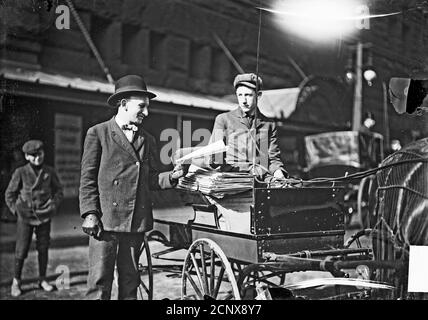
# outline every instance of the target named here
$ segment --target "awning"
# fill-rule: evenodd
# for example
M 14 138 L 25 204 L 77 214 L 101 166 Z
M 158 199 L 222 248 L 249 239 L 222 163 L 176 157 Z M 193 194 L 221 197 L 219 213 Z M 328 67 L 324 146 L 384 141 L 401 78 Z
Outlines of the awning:
M 263 91 L 262 95 L 259 101 L 259 106 L 260 110 L 264 113 L 264 115 L 270 118 L 281 119 L 286 119 L 295 111 L 298 97 L 300 90 L 299 88 L 285 88 L 281 89 L 267 90 Z
M 0 77 L 9 80 L 40 84 L 86 91 L 91 92 L 98 92 L 108 94 L 114 93 L 114 85 L 100 80 L 59 74 L 52 74 L 40 71 L 25 70 L 21 68 L 4 67 L 0 69 Z M 213 96 L 197 94 L 183 91 L 160 87 L 153 86 L 149 86 L 149 89 L 157 94 L 155 101 L 166 103 L 170 103 L 178 105 L 221 111 L 227 111 L 231 110 L 235 107 L 229 100 Z

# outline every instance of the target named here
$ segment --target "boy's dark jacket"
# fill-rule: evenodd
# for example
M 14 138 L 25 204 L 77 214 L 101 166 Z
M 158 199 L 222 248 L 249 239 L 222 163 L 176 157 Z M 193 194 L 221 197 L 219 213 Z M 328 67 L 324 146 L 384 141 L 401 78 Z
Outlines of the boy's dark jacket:
M 44 164 L 38 175 L 35 172 L 29 163 L 21 167 L 17 168 L 13 174 L 5 193 L 5 200 L 7 205 L 13 214 L 15 214 L 24 221 L 36 225 L 49 220 L 56 212 L 59 205 L 63 198 L 63 188 L 53 168 Z

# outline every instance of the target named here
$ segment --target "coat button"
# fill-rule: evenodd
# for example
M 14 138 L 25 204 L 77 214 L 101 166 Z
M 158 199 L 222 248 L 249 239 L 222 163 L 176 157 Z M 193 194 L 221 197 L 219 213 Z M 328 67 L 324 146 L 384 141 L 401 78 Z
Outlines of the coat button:
M 118 185 L 118 181 L 116 179 L 114 182 L 114 185 Z
M 113 206 L 117 206 L 118 204 L 115 202 L 113 202 Z
M 136 162 L 136 165 L 139 166 L 141 164 L 138 162 Z

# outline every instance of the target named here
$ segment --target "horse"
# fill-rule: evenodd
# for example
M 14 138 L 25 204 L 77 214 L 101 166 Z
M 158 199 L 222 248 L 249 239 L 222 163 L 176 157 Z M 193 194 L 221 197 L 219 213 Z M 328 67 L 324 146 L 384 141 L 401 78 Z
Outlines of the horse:
M 375 175 L 369 196 L 370 222 L 373 230 L 372 237 L 374 259 L 379 261 L 384 260 L 401 260 L 406 267 L 402 270 L 380 270 L 375 273 L 375 280 L 383 282 L 394 283 L 398 289 L 391 298 L 400 298 L 409 299 L 413 298 L 428 299 L 428 294 L 411 294 L 407 292 L 407 271 L 409 251 L 409 245 L 428 245 L 428 137 L 411 143 L 384 159 Z

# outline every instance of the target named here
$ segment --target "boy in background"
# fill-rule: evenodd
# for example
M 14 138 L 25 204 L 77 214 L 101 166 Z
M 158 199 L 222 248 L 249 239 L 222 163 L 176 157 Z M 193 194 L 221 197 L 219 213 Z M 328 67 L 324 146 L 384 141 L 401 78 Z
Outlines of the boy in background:
M 44 164 L 44 155 L 43 142 L 38 140 L 29 140 L 23 145 L 22 150 L 28 163 L 16 169 L 13 174 L 5 193 L 5 200 L 7 205 L 13 214 L 17 216 L 17 236 L 15 252 L 15 257 L 14 276 L 11 288 L 11 296 L 16 297 L 22 294 L 20 285 L 23 266 L 25 258 L 27 257 L 32 238 L 33 230 L 36 234 L 36 245 L 38 253 L 39 273 L 39 287 L 48 292 L 54 289 L 46 280 L 46 272 L 48 261 L 48 251 L 50 239 L 51 218 L 56 212 L 59 205 L 63 198 L 63 189 L 53 168 Z

